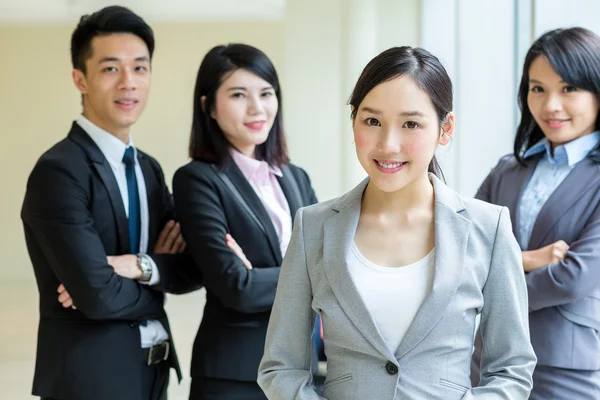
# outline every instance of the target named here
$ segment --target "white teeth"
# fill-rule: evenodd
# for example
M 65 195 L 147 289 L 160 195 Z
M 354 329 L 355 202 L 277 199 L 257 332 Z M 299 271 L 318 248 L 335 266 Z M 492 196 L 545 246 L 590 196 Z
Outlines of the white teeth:
M 132 101 L 118 101 L 118 103 L 123 104 L 133 104 L 136 102 Z
M 403 164 L 404 163 L 398 163 L 388 164 L 377 161 L 378 164 L 384 168 L 390 169 L 397 168 Z

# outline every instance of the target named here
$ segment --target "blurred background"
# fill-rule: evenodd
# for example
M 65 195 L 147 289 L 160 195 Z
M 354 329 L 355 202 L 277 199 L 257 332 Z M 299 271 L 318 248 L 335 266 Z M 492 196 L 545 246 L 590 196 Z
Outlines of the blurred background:
M 149 104 L 132 131 L 137 146 L 159 159 L 169 184 L 174 171 L 187 161 L 186 150 L 191 124 L 193 90 L 196 72 L 205 53 L 218 43 L 241 42 L 261 48 L 274 62 L 282 83 L 285 127 L 292 161 L 308 170 L 320 201 L 339 196 L 359 182 L 365 175 L 355 158 L 347 101 L 361 70 L 372 57 L 391 46 L 422 46 L 438 56 L 449 72 L 454 84 L 457 128 L 451 147 L 438 153 L 449 185 L 467 197 L 472 195 L 499 157 L 510 152 L 518 117 L 516 92 L 524 56 L 532 41 L 545 31 L 559 27 L 584 26 L 600 34 L 600 1 L 591 0 L 361 0 L 124 0 L 117 3 L 103 0 L 0 0 L 0 181 L 5 182 L 0 210 L 0 253 L 5 262 L 0 263 L 0 394 L 1 399 L 30 399 L 36 343 L 38 293 L 26 249 L 19 215 L 27 177 L 38 157 L 54 143 L 64 138 L 81 109 L 79 94 L 72 83 L 69 47 L 71 34 L 80 16 L 113 4 L 126 5 L 147 20 L 154 29 L 157 43 L 153 64 L 153 81 Z M 180 386 L 172 375 L 169 399 L 187 399 L 191 345 L 202 315 L 204 291 L 182 296 L 168 296 L 167 307 L 185 376 Z

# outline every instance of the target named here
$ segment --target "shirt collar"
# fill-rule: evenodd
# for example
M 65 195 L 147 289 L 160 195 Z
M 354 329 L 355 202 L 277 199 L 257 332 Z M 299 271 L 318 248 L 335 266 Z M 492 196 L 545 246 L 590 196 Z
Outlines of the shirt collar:
M 257 160 L 241 153 L 234 148 L 230 148 L 230 155 L 245 177 L 248 181 L 252 181 L 256 178 L 258 174 L 265 173 L 271 173 L 279 177 L 282 177 L 282 171 L 276 166 L 271 166 L 265 161 Z
M 127 145 L 113 135 L 97 126 L 82 115 L 79 116 L 76 122 L 92 139 L 100 149 L 103 154 L 112 165 L 121 165 L 125 151 L 130 146 L 134 148 L 134 155 L 137 160 L 137 150 L 131 137 L 129 137 L 129 142 Z
M 536 154 L 545 152 L 545 157 L 553 164 L 567 164 L 572 167 L 584 159 L 589 153 L 600 141 L 600 131 L 596 131 L 584 136 L 583 136 L 565 144 L 566 145 L 557 146 L 554 150 L 554 156 L 551 155 L 550 143 L 546 137 L 542 139 L 525 152 L 524 158 L 528 158 Z

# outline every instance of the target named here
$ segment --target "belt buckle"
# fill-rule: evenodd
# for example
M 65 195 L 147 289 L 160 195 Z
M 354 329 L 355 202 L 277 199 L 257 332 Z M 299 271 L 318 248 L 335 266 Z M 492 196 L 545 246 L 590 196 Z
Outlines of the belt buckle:
M 159 362 L 166 361 L 168 358 L 170 351 L 170 342 L 166 341 L 158 345 L 152 346 L 151 346 L 148 353 L 147 365 L 149 366 L 154 364 L 158 364 Z M 165 347 L 165 353 L 162 359 L 156 362 L 153 362 L 153 356 L 154 350 L 158 348 L 163 346 L 164 345 Z

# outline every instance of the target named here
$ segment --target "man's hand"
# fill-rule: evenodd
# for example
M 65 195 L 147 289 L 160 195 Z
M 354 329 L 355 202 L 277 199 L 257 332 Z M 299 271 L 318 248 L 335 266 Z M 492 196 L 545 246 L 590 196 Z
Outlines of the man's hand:
M 556 264 L 565 258 L 569 247 L 562 239 L 551 244 L 536 250 L 526 251 L 522 251 L 523 261 L 523 265 L 525 272 L 530 272 L 532 271 L 550 264 Z
M 58 300 L 64 308 L 68 308 L 77 309 L 77 308 L 73 303 L 73 301 L 63 284 L 60 284 L 57 291 L 59 292 Z
M 226 243 L 229 248 L 243 261 L 245 267 L 249 270 L 253 268 L 251 263 L 250 262 L 246 257 L 242 249 L 241 248 L 233 238 L 230 234 L 226 234 L 225 239 L 226 237 Z
M 174 254 L 182 252 L 185 250 L 186 244 L 181 234 L 180 228 L 180 224 L 172 220 L 169 220 L 161 232 L 153 250 L 153 254 Z
M 114 269 L 115 273 L 122 277 L 132 279 L 134 280 L 142 278 L 142 271 L 137 263 L 137 255 L 125 254 L 127 255 L 113 256 L 107 256 L 107 260 L 109 265 Z

